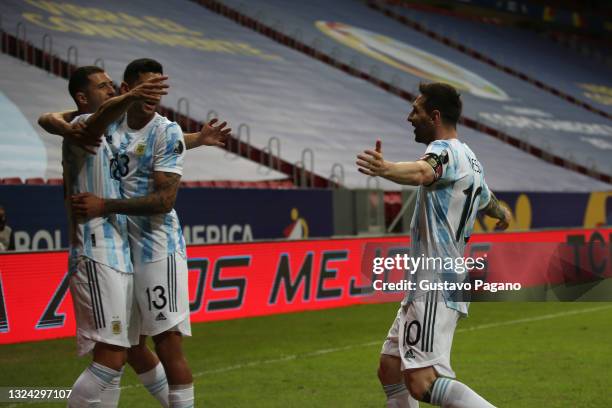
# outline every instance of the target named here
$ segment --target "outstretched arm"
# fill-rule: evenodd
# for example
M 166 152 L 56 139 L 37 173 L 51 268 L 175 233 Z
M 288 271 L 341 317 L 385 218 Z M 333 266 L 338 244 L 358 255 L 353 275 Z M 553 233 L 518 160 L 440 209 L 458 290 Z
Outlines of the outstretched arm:
M 503 230 L 507 229 L 511 220 L 511 214 L 509 210 L 504 206 L 500 204 L 500 203 L 493 193 L 491 192 L 489 203 L 487 205 L 482 211 L 487 216 L 497 219 L 498 221 L 495 227 L 496 229 Z
M 146 196 L 127 199 L 104 199 L 96 196 L 90 193 L 79 194 L 72 197 L 72 206 L 77 217 L 87 218 L 91 218 L 103 216 L 114 213 L 121 214 L 145 216 L 168 213 L 173 209 L 181 177 L 179 174 L 166 172 L 154 172 L 154 191 Z
M 410 185 L 424 185 L 431 184 L 434 180 L 434 173 L 433 169 L 429 164 L 422 160 L 418 160 L 413 162 L 391 162 L 384 160 L 382 153 L 381 141 L 378 139 L 375 150 L 366 150 L 357 156 L 357 161 L 358 171 L 369 176 L 379 176 L 399 184 Z
M 167 86 L 164 81 L 168 79 L 167 75 L 166 76 L 154 77 L 139 85 L 123 95 L 112 98 L 104 102 L 96 112 L 88 118 L 85 124 L 85 130 L 92 135 L 102 135 L 111 124 L 121 117 L 134 102 L 141 101 L 149 102 L 156 104 L 160 101 L 162 96 L 167 94 Z
M 227 122 L 223 122 L 216 126 L 214 126 L 218 119 L 213 119 L 203 126 L 200 132 L 184 134 L 185 144 L 187 150 L 201 146 L 216 146 L 221 147 L 225 146 L 225 141 L 231 132 L 231 128 L 226 128 Z

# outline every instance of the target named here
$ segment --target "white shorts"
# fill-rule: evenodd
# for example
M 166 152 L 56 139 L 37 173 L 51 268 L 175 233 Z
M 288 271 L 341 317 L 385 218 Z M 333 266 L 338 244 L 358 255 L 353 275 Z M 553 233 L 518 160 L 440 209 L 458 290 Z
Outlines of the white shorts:
M 188 284 L 188 269 L 186 259 L 178 252 L 162 260 L 148 263 L 134 264 L 134 292 L 135 302 L 130 329 L 134 337 L 138 335 L 154 336 L 167 331 L 178 331 L 187 336 L 191 335 Z
M 388 333 L 387 338 L 382 347 L 381 353 L 401 358 L 401 369 L 405 370 L 433 366 L 439 375 L 454 378 L 455 374 L 451 367 L 450 358 L 453 336 L 460 314 L 455 310 L 448 308 L 437 291 L 430 291 L 426 295 L 399 308 L 397 315 Z
M 133 274 L 121 272 L 85 257 L 81 257 L 71 264 L 70 290 L 74 306 L 77 331 L 77 352 L 81 357 L 91 351 L 98 342 L 129 348 L 134 339 L 130 339 L 128 332 L 133 302 Z

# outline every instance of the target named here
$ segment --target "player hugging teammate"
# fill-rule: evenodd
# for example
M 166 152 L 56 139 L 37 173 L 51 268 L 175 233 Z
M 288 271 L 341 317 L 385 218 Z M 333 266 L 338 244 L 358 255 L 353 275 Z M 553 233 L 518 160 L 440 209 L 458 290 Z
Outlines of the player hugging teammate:
M 79 110 L 42 115 L 38 122 L 48 131 L 64 137 L 62 156 L 66 202 L 70 227 L 70 287 L 76 314 L 78 353 L 82 355 L 92 352 L 94 359 L 75 382 L 68 407 L 117 407 L 120 394 L 120 380 L 126 360 L 132 366 L 147 389 L 164 407 L 185 408 L 194 407 L 194 392 L 192 375 L 182 350 L 182 337 L 190 334 L 187 263 L 184 239 L 176 212 L 173 208 L 180 182 L 186 149 L 206 145 L 221 146 L 230 131 L 225 122 L 215 126 L 215 120 L 205 124 L 200 132 L 184 135 L 180 126 L 155 112 L 168 87 L 161 64 L 151 58 L 132 61 L 125 69 L 120 96 L 116 97 L 112 80 L 102 69 L 90 66 L 77 69 L 70 78 L 69 90 Z M 146 345 L 146 336 L 153 336 L 156 354 L 152 353 Z

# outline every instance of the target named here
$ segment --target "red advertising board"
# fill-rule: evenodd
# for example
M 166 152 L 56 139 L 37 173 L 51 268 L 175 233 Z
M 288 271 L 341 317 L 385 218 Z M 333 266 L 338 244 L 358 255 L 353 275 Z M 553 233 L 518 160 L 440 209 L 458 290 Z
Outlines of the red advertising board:
M 194 246 L 188 247 L 190 298 L 193 322 L 213 321 L 345 306 L 372 301 L 371 277 L 366 254 L 373 247 L 380 247 L 384 257 L 390 246 L 407 245 L 408 237 L 391 237 L 290 241 Z M 67 252 L 38 252 L 40 253 L 0 254 L 0 344 L 49 339 L 75 335 L 75 326 L 71 297 L 67 287 Z M 540 248 L 535 243 L 582 243 L 580 254 L 584 260 L 605 268 L 604 276 L 612 275 L 612 254 L 595 251 L 593 256 L 592 248 L 609 247 L 612 228 L 594 230 L 572 230 L 499 234 L 478 234 L 473 237 L 472 243 L 528 243 L 522 250 L 522 256 L 537 258 Z M 505 263 L 503 258 L 516 263 L 516 253 L 511 252 L 506 255 L 499 255 L 496 262 Z M 534 286 L 547 277 L 536 278 L 531 272 L 524 282 Z M 504 280 L 498 272 L 495 279 Z

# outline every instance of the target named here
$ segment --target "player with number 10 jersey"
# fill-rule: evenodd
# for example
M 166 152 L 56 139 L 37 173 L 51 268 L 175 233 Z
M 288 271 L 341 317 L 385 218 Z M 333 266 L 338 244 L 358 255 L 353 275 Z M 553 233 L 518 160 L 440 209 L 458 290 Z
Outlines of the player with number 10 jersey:
M 426 267 L 422 264 L 416 269 L 417 290 L 409 290 L 402 302 L 382 347 L 378 375 L 387 397 L 387 407 L 402 408 L 417 408 L 419 400 L 436 406 L 462 408 L 492 408 L 491 404 L 466 385 L 456 380 L 450 364 L 450 355 L 454 332 L 459 318 L 468 314 L 468 305 L 461 292 L 449 290 L 457 283 L 467 281 L 467 268 L 457 267 L 459 260 L 463 261 L 464 250 L 472 231 L 477 211 L 481 210 L 487 215 L 499 220 L 498 227 L 507 229 L 510 216 L 507 210 L 501 206 L 486 184 L 482 165 L 468 146 L 457 138 L 457 125 L 461 114 L 462 104 L 458 91 L 447 83 L 422 84 L 408 121 L 414 126 L 415 141 L 428 145 L 425 155 L 416 161 L 390 162 L 384 160 L 380 140 L 374 150 L 366 150 L 357 157 L 358 171 L 370 176 L 380 176 L 397 183 L 418 186 L 417 198 L 411 225 L 411 257 L 427 259 Z M 439 282 L 444 290 L 437 290 Z

